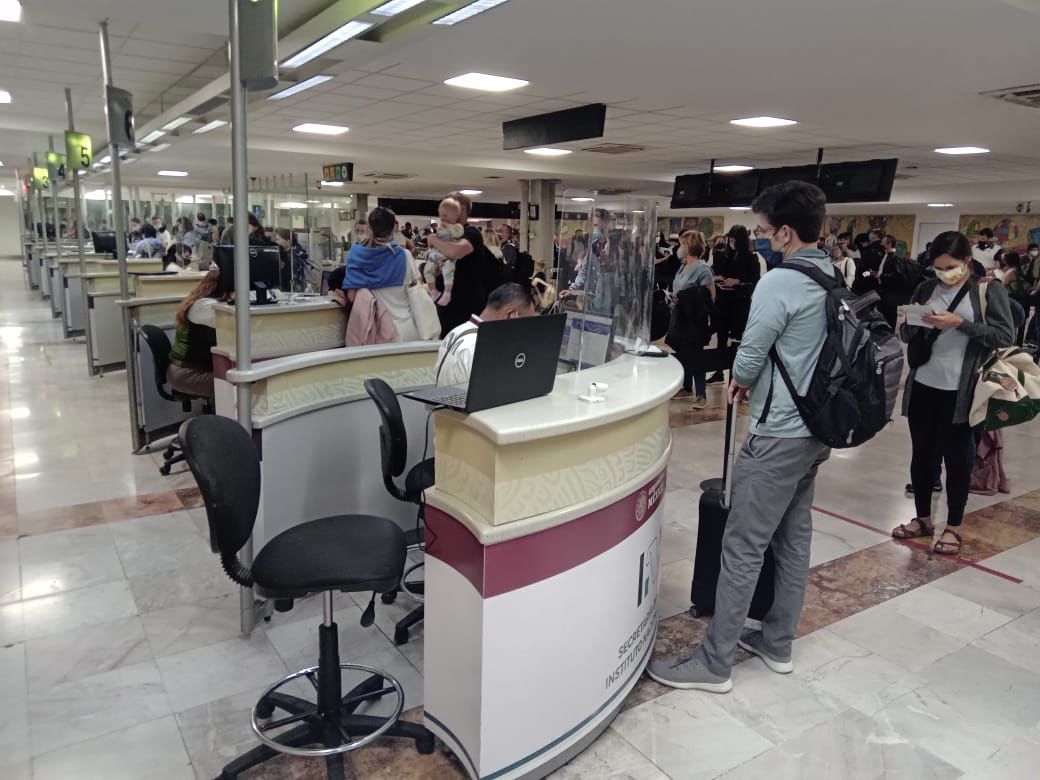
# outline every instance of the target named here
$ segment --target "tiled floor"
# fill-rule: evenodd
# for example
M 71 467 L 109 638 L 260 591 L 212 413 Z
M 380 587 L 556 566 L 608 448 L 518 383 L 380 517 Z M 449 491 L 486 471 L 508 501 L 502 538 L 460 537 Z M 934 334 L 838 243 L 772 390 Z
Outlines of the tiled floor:
M 311 598 L 242 639 L 238 632 L 238 594 L 209 552 L 204 515 L 188 475 L 158 476 L 155 457 L 131 455 L 123 374 L 88 379 L 83 344 L 64 340 L 46 305 L 26 290 L 17 263 L 0 260 L 0 685 L 5 715 L 0 721 L 0 778 L 174 779 L 214 777 L 227 760 L 253 745 L 247 714 L 262 688 L 288 670 L 314 663 L 320 606 Z M 1026 426 L 1007 432 L 1006 464 L 1014 494 L 971 499 L 964 554 L 960 560 L 937 559 L 922 545 L 892 543 L 887 532 L 913 512 L 902 491 L 910 451 L 903 422 L 898 421 L 868 446 L 834 456 L 817 482 L 811 574 L 792 676 L 778 677 L 742 654 L 729 696 L 670 691 L 644 679 L 596 745 L 556 774 L 568 780 L 583 778 L 799 778 L 1037 778 L 1040 761 L 1040 535 L 1040 426 Z M 681 651 L 700 638 L 706 624 L 687 615 L 701 479 L 719 474 L 722 425 L 718 408 L 691 414 L 678 402 L 672 405 L 675 442 L 665 506 L 658 655 Z M 422 629 L 401 649 L 387 638 L 410 604 L 378 605 L 376 626 L 364 630 L 359 624 L 362 605 L 340 596 L 337 615 L 343 658 L 391 670 L 404 684 L 409 708 L 422 705 Z M 456 780 L 464 775 L 450 756 L 417 757 L 410 749 L 382 743 L 352 758 L 354 775 L 364 778 Z M 251 776 L 255 778 L 322 778 L 320 765 L 282 758 Z

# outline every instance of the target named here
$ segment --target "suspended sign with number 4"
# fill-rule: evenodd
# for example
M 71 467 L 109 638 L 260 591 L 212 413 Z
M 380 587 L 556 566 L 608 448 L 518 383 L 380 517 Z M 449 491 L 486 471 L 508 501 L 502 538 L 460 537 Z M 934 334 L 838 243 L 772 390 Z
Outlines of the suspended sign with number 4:
M 47 164 L 50 182 L 66 181 L 66 155 L 55 152 L 48 152 L 47 157 Z
M 90 170 L 93 163 L 91 138 L 88 134 L 71 131 L 66 131 L 65 136 L 69 174 L 73 170 Z

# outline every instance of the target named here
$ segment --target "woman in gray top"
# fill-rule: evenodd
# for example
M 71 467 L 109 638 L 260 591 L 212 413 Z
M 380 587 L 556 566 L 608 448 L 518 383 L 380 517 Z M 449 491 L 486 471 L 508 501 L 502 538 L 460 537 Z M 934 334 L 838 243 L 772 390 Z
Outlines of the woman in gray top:
M 904 391 L 903 412 L 908 419 L 912 443 L 911 477 L 916 507 L 916 518 L 892 530 L 894 538 L 934 537 L 934 524 L 931 516 L 932 486 L 941 463 L 946 462 L 948 525 L 933 551 L 945 555 L 960 554 L 962 540 L 956 529 L 961 525 L 968 496 L 976 445 L 968 419 L 979 370 L 995 349 L 1013 345 L 1015 332 L 1007 291 L 1000 282 L 980 283 L 971 273 L 972 247 L 966 236 L 952 230 L 938 236 L 931 245 L 930 256 L 937 278 L 925 280 L 916 290 L 911 303 L 931 305 L 934 313 L 924 316 L 925 327 L 903 325 L 900 336 L 908 343 L 932 338 L 930 359 L 911 371 Z

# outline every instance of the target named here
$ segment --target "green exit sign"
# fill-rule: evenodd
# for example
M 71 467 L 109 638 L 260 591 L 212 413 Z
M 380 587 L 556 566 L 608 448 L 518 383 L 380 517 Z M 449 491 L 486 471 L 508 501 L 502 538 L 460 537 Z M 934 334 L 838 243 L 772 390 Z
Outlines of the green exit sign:
M 341 163 L 328 165 L 323 166 L 323 181 L 352 182 L 353 176 L 354 164 L 350 162 L 345 162 Z

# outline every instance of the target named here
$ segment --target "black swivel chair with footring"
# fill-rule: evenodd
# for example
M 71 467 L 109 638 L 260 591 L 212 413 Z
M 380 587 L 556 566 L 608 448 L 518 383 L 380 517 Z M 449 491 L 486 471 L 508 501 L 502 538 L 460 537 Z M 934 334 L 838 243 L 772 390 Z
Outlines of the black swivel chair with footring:
M 282 753 L 325 759 L 329 780 L 345 779 L 344 754 L 385 736 L 412 739 L 420 753 L 429 754 L 435 749 L 435 738 L 424 726 L 399 721 L 405 698 L 400 683 L 389 674 L 367 666 L 340 663 L 337 627 L 333 617 L 333 592 L 373 592 L 372 598 L 360 621 L 367 627 L 374 621 L 374 595 L 396 589 L 406 557 L 405 535 L 398 525 L 389 519 L 365 515 L 341 515 L 303 522 L 271 538 L 258 552 L 250 569 L 243 566 L 237 555 L 252 534 L 260 498 L 261 483 L 260 462 L 252 439 L 234 419 L 217 416 L 202 416 L 185 421 L 179 432 L 184 455 L 204 499 L 212 545 L 220 556 L 222 567 L 232 580 L 281 605 L 313 593 L 322 593 L 323 619 L 319 629 L 319 664 L 283 677 L 263 694 L 252 710 L 252 729 L 262 744 L 226 765 L 220 779 L 227 780 Z M 397 697 L 390 717 L 367 715 L 357 711 L 387 696 Z M 316 702 L 280 690 L 299 679 L 313 685 Z M 341 669 L 364 674 L 366 679 L 343 694 Z

